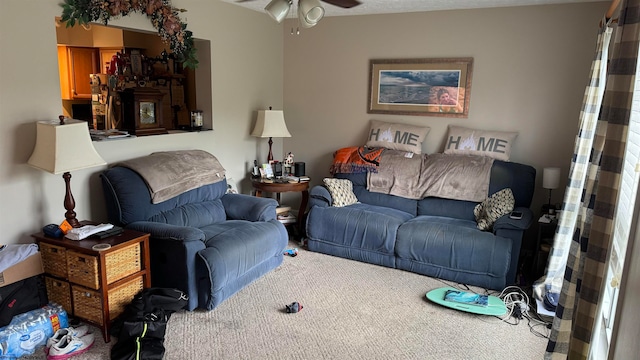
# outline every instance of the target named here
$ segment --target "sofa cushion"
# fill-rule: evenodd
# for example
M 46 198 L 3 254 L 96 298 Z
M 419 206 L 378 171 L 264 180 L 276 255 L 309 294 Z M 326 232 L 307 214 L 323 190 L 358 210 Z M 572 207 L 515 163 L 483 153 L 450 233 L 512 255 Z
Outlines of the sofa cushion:
M 497 236 L 491 233 L 478 231 L 475 222 L 471 221 L 429 216 L 419 216 L 408 221 L 399 227 L 396 245 L 397 266 L 406 270 L 459 282 L 494 288 L 504 285 L 506 275 L 510 266 L 512 245 L 511 240 Z
M 486 156 L 500 160 L 509 161 L 511 150 L 514 141 L 518 134 L 517 132 L 508 132 L 480 130 L 457 126 L 449 125 L 444 151 L 445 154 L 454 154 L 477 155 Z
M 204 202 L 221 198 L 225 194 L 227 187 L 226 180 L 194 189 L 163 202 L 156 204 L 152 204 L 148 187 L 142 178 L 133 170 L 119 166 L 115 166 L 101 173 L 104 194 L 107 204 L 108 220 L 115 225 L 123 226 L 136 221 L 145 221 L 188 204 Z
M 371 147 L 382 147 L 390 149 L 411 152 L 415 154 L 421 154 L 422 150 L 422 143 L 426 137 L 430 129 L 429 127 L 406 124 L 395 123 L 391 123 L 375 120 L 371 120 L 371 125 L 366 146 Z
M 226 220 L 225 210 L 220 199 L 203 202 L 183 205 L 177 208 L 173 209 L 157 214 L 149 219 L 148 221 L 158 222 L 175 225 L 199 228 L 206 225 L 222 222 Z
M 384 207 L 392 208 L 415 216 L 417 208 L 416 200 L 393 195 L 372 192 L 367 190 L 367 173 L 349 174 L 339 173 L 341 174 L 335 174 L 335 178 L 350 179 L 353 185 L 353 191 L 359 202 Z
M 514 204 L 515 202 L 513 194 L 510 188 L 506 188 L 497 192 L 475 207 L 474 212 L 477 224 L 477 228 L 481 230 L 490 230 L 497 219 L 511 212 L 514 208 Z
M 310 210 L 309 217 L 315 220 L 307 222 L 307 234 L 309 238 L 317 239 L 334 244 L 341 247 L 350 247 L 369 250 L 380 253 L 393 255 L 397 229 L 402 223 L 414 217 L 413 215 L 402 211 L 386 207 L 358 203 L 343 207 L 314 207 Z
M 329 191 L 331 195 L 332 199 L 332 206 L 341 207 L 357 203 L 358 199 L 353 192 L 353 185 L 351 181 L 347 179 L 325 178 L 323 182 Z

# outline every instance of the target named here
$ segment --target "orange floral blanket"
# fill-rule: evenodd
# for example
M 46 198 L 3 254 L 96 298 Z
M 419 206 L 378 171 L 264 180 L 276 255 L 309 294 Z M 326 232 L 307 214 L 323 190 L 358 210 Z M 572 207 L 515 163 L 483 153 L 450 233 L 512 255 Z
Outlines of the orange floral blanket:
M 337 173 L 358 173 L 377 172 L 380 162 L 380 158 L 385 148 L 374 147 L 372 148 L 361 146 L 359 147 L 348 147 L 337 150 L 334 154 L 334 159 L 329 172 L 333 175 Z

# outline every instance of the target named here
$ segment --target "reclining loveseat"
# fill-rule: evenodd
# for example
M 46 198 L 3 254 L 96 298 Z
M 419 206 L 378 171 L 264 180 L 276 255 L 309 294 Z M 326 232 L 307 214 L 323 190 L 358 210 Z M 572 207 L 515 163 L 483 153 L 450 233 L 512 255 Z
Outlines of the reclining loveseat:
M 532 166 L 506 161 L 496 160 L 491 164 L 487 198 L 505 189 L 510 189 L 514 197 L 513 209 L 522 213 L 521 219 L 510 218 L 508 213 L 500 217 L 486 230 L 479 229 L 474 210 L 480 202 L 459 200 L 433 196 L 416 199 L 370 191 L 367 186 L 372 184 L 368 172 L 344 173 L 335 173 L 333 178 L 350 180 L 357 202 L 344 206 L 334 206 L 336 200 L 325 185 L 314 186 L 310 192 L 310 208 L 306 224 L 307 240 L 309 250 L 389 267 L 401 269 L 450 281 L 499 290 L 515 282 L 520 251 L 524 232 L 531 225 L 533 215 L 530 207 L 534 190 L 536 171 Z
M 286 228 L 276 219 L 277 202 L 273 199 L 253 197 L 248 195 L 228 193 L 224 170 L 212 155 L 203 151 L 179 151 L 158 153 L 116 164 L 101 174 L 109 221 L 113 224 L 140 231 L 150 233 L 151 286 L 180 289 L 189 296 L 187 310 L 198 308 L 211 310 L 248 284 L 280 265 L 283 260 L 283 253 L 288 241 Z M 176 189 L 174 185 L 185 185 Z M 141 172 L 150 178 L 143 177 Z

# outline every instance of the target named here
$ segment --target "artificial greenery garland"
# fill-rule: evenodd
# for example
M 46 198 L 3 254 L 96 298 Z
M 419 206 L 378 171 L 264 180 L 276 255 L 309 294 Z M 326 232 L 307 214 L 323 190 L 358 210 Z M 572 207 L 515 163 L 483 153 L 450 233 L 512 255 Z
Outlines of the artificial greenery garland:
M 81 25 L 100 20 L 105 26 L 112 17 L 126 16 L 131 12 L 143 13 L 149 18 L 163 40 L 168 43 L 177 61 L 183 62 L 184 67 L 196 68 L 198 63 L 191 31 L 186 30 L 187 24 L 180 20 L 178 13 L 187 10 L 174 8 L 168 0 L 65 0 L 60 5 L 63 9 L 61 20 L 66 23 L 67 28 L 77 24 Z

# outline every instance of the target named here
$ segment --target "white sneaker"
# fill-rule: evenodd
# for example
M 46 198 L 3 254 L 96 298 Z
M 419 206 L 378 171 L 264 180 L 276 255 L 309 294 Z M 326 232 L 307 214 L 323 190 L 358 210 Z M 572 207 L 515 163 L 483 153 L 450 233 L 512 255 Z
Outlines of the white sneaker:
M 81 337 L 87 334 L 89 329 L 88 325 L 82 325 L 77 327 L 70 327 L 58 329 L 51 338 L 48 339 L 46 343 L 45 351 L 48 355 L 49 350 L 54 344 L 59 342 L 64 336 L 68 335 L 72 335 L 77 337 Z
M 57 343 L 51 346 L 46 360 L 64 360 L 70 357 L 84 353 L 93 345 L 95 339 L 93 332 L 80 337 L 76 337 L 72 335 L 66 335 Z

